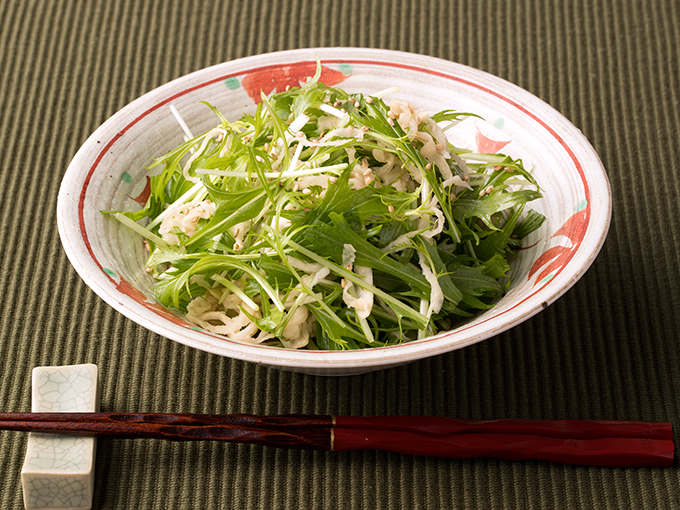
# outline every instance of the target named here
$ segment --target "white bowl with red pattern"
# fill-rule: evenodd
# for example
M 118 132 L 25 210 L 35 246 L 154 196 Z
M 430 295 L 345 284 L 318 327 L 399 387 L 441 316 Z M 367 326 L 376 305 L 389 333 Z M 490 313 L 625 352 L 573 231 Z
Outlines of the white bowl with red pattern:
M 288 370 L 323 375 L 346 375 L 382 369 L 461 348 L 501 333 L 543 310 L 572 287 L 590 266 L 603 245 L 611 220 L 611 193 L 607 175 L 594 149 L 578 129 L 556 110 L 523 89 L 494 76 L 466 66 L 426 56 L 375 49 L 349 48 L 317 48 L 279 52 L 236 60 L 203 69 L 166 84 L 137 99 L 110 118 L 90 136 L 73 159 L 63 179 L 58 198 L 58 227 L 64 249 L 81 278 L 105 301 L 128 318 L 162 336 L 211 353 Z M 262 91 L 266 94 L 298 85 L 315 71 L 317 55 L 323 64 L 322 83 L 367 95 L 397 84 L 401 91 L 394 96 L 404 98 L 431 112 L 448 109 L 477 113 L 483 119 L 469 119 L 457 126 L 454 142 L 479 152 L 505 152 L 529 165 L 545 196 L 530 205 L 547 217 L 542 227 L 527 239 L 514 264 L 510 289 L 496 306 L 455 329 L 428 338 L 396 346 L 348 351 L 321 351 L 295 350 L 246 344 L 204 331 L 162 307 L 153 299 L 153 279 L 144 270 L 145 255 L 139 236 L 99 212 L 103 210 L 136 210 L 145 202 L 149 162 L 182 142 L 183 132 L 168 108 L 173 104 L 195 134 L 215 126 L 215 117 L 201 101 L 212 103 L 232 120 L 254 109 Z

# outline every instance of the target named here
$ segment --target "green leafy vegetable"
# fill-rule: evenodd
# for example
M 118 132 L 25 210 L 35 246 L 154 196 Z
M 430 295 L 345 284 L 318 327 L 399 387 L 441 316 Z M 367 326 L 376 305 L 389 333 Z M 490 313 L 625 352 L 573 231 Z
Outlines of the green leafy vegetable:
M 525 205 L 541 196 L 537 183 L 519 160 L 502 155 L 475 154 L 452 145 L 443 133 L 473 114 L 446 110 L 430 116 L 405 101 L 395 100 L 388 105 L 379 95 L 365 96 L 322 85 L 319 72 L 303 86 L 262 98 L 255 112 L 230 123 L 215 107 L 208 105 L 217 117 L 217 127 L 188 141 L 152 163 L 162 171 L 150 179 L 150 196 L 145 207 L 135 212 L 112 212 L 112 216 L 144 236 L 149 250 L 147 269 L 157 280 L 155 290 L 158 301 L 204 329 L 241 341 L 294 348 L 339 350 L 377 347 L 423 338 L 492 306 L 507 289 L 512 257 L 522 239 L 540 227 L 545 218 Z

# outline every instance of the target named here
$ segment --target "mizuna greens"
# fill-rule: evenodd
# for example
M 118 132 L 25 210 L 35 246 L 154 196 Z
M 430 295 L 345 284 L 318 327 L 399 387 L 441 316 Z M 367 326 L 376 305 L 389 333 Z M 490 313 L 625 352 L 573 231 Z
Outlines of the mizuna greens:
M 540 226 L 544 216 L 525 208 L 525 203 L 541 197 L 539 187 L 522 162 L 500 154 L 477 154 L 451 145 L 444 132 L 471 115 L 448 110 L 429 115 L 403 100 L 383 101 L 388 92 L 366 96 L 319 84 L 320 66 L 316 74 L 302 86 L 262 98 L 254 113 L 231 122 L 209 104 L 220 124 L 202 135 L 190 139 L 149 166 L 159 172 L 151 180 L 151 194 L 145 207 L 137 212 L 108 212 L 144 236 L 149 250 L 147 269 L 155 278 L 156 299 L 203 329 L 241 341 L 294 348 L 345 350 L 396 344 L 430 336 L 492 306 L 507 288 L 511 257 L 524 237 Z

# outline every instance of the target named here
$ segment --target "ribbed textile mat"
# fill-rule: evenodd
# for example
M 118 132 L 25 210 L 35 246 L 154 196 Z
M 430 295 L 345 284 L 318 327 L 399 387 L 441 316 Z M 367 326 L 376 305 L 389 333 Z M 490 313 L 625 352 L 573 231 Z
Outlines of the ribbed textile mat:
M 93 362 L 100 367 L 103 410 L 226 413 L 424 414 L 479 419 L 508 417 L 539 418 L 630 419 L 680 423 L 680 211 L 678 196 L 680 189 L 680 4 L 675 0 L 425 0 L 365 1 L 297 0 L 204 1 L 160 0 L 0 0 L 0 408 L 4 411 L 30 411 L 30 371 L 35 366 Z M 613 221 L 607 242 L 592 268 L 563 298 L 521 326 L 474 346 L 398 368 L 354 377 L 324 378 L 282 372 L 199 352 L 152 334 L 113 311 L 89 290 L 72 269 L 60 245 L 55 216 L 57 189 L 70 159 L 92 131 L 125 104 L 169 80 L 221 61 L 270 51 L 313 46 L 367 46 L 422 53 L 470 65 L 525 87 L 566 115 L 590 139 L 609 173 L 614 197 Z M 618 469 L 576 467 L 529 461 L 431 459 L 379 452 L 336 454 L 274 450 L 244 445 L 99 439 L 94 509 L 368 509 L 680 508 L 680 468 Z M 0 431 L 0 510 L 22 508 L 20 473 L 27 435 Z

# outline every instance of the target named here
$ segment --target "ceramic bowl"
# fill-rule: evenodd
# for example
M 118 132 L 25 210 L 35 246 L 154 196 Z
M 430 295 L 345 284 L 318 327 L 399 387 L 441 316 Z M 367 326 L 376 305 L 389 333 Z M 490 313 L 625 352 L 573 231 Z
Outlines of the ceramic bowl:
M 289 370 L 322 375 L 345 375 L 382 369 L 461 348 L 501 333 L 545 309 L 569 289 L 591 265 L 605 239 L 611 219 L 611 193 L 606 173 L 594 149 L 575 126 L 550 106 L 519 87 L 477 69 L 430 57 L 384 50 L 352 48 L 319 48 L 279 52 L 236 60 L 203 69 L 166 84 L 137 99 L 110 118 L 90 136 L 72 160 L 63 179 L 58 198 L 58 226 L 64 249 L 81 278 L 105 301 L 128 318 L 166 338 L 212 353 Z M 402 89 L 394 97 L 405 98 L 432 112 L 447 108 L 479 114 L 483 119 L 468 119 L 455 128 L 454 142 L 479 152 L 503 152 L 522 159 L 542 187 L 544 197 L 531 206 L 547 217 L 542 227 L 526 239 L 514 265 L 510 291 L 491 309 L 456 329 L 403 345 L 352 351 L 303 351 L 245 344 L 201 330 L 157 304 L 152 295 L 152 279 L 144 270 L 145 253 L 141 248 L 141 238 L 99 211 L 103 210 L 136 210 L 142 205 L 150 160 L 183 142 L 183 132 L 170 110 L 172 104 L 196 135 L 216 125 L 215 117 L 201 101 L 213 103 L 230 119 L 237 119 L 245 112 L 253 112 L 261 90 L 267 94 L 297 85 L 314 73 L 316 55 L 321 59 L 324 83 L 367 95 L 397 84 Z

